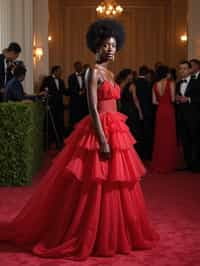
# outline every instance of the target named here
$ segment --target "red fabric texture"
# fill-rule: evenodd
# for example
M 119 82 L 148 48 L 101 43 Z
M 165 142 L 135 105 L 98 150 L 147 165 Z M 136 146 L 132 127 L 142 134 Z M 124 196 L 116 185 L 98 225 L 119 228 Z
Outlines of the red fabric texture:
M 152 171 L 160 173 L 169 173 L 174 171 L 178 166 L 180 159 L 180 155 L 177 142 L 176 127 L 175 111 L 174 106 L 171 100 L 170 81 L 167 81 L 164 93 L 162 96 L 160 95 L 156 84 L 153 88 L 157 98 L 158 102 L 158 106 L 156 114 L 155 128 L 154 141 L 153 149 L 152 164 Z
M 5 243 L 0 243 L 0 265 L 5 266 L 79 266 L 144 266 L 200 266 L 200 240 L 199 227 L 200 213 L 199 209 L 200 195 L 199 191 L 200 183 L 200 175 L 187 172 L 170 173 L 167 178 L 162 174 L 147 175 L 141 182 L 142 186 L 148 205 L 149 215 L 153 223 L 158 226 L 161 239 L 154 249 L 134 251 L 127 255 L 117 255 L 108 258 L 91 256 L 85 261 L 72 261 L 65 258 L 42 258 L 25 251 L 20 248 L 16 248 Z M 45 160 L 44 167 L 38 175 L 33 178 L 33 185 L 25 187 L 0 187 L 0 220 L 5 222 L 13 219 L 19 212 L 33 193 L 35 192 L 51 163 L 52 156 L 48 153 Z M 165 182 L 162 181 L 165 177 Z
M 74 131 L 66 141 L 66 145 L 53 161 L 52 165 L 45 175 L 37 190 L 16 217 L 10 221 L 0 222 L 0 240 L 8 241 L 41 257 L 59 258 L 58 257 L 82 260 L 90 256 L 112 256 L 117 253 L 128 254 L 133 250 L 152 248 L 159 237 L 149 223 L 146 212 L 145 205 L 139 182 L 140 178 L 146 173 L 144 167 L 133 147 L 134 140 L 124 122 L 126 117 L 106 107 L 106 113 L 101 110 L 100 115 L 101 122 L 112 151 L 111 159 L 107 161 L 100 160 L 98 143 L 96 135 L 93 129 L 91 117 L 89 115 L 77 125 Z M 118 87 L 106 82 L 99 88 L 99 101 L 117 99 L 120 92 Z

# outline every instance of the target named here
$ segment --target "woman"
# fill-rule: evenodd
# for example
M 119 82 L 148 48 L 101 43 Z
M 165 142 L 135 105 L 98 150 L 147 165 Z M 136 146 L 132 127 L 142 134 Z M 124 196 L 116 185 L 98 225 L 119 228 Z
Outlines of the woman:
M 133 71 L 130 69 L 124 69 L 119 72 L 119 73 L 116 78 L 116 82 L 117 82 L 121 89 L 120 110 L 123 113 L 127 116 L 127 118 L 126 122 L 132 134 L 136 139 L 137 143 L 135 145 L 136 150 L 140 155 L 141 149 L 141 143 L 140 145 L 141 137 L 141 122 L 139 121 L 143 120 L 143 116 L 142 112 L 138 98 L 136 94 L 136 89 L 135 85 L 133 81 Z
M 87 71 L 86 78 L 88 101 L 90 114 L 79 122 L 71 135 L 66 140 L 66 147 L 58 154 L 37 191 L 16 218 L 8 224 L 0 224 L 0 239 L 10 241 L 31 251 L 35 254 L 42 257 L 62 257 L 74 259 L 85 259 L 89 256 L 112 256 L 116 253 L 128 253 L 133 249 L 142 249 L 151 248 L 158 237 L 149 224 L 146 214 L 143 198 L 139 183 L 141 176 L 145 174 L 145 169 L 132 146 L 135 141 L 124 122 L 126 117 L 116 111 L 116 101 L 120 95 L 120 89 L 114 81 L 112 72 L 108 71 L 108 63 L 113 61 L 116 51 L 121 48 L 124 38 L 123 28 L 117 22 L 110 20 L 99 20 L 91 25 L 87 34 L 87 43 L 90 50 L 96 54 L 96 63 L 91 71 Z
M 169 70 L 167 66 L 159 66 L 156 73 L 158 80 L 154 85 L 153 90 L 153 104 L 157 105 L 154 140 L 153 152 L 152 167 L 153 171 L 163 173 L 168 173 L 174 171 L 177 167 L 178 153 L 176 133 L 176 127 L 175 110 L 173 104 L 175 100 L 175 83 L 168 78 Z

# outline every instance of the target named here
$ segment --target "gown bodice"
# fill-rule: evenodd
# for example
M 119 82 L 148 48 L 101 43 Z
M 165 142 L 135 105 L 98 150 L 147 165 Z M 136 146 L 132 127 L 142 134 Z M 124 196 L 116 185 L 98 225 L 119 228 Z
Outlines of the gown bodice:
M 113 84 L 109 81 L 105 80 L 100 86 L 97 91 L 98 105 L 98 110 L 100 113 L 105 112 L 116 112 L 117 110 L 117 106 L 116 99 L 117 101 L 120 97 L 120 87 L 115 83 Z

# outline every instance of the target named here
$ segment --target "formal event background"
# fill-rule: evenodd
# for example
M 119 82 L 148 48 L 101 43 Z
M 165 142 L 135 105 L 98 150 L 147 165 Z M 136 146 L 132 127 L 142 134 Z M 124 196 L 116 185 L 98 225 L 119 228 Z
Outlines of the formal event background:
M 118 54 L 118 59 L 112 69 L 116 72 L 125 67 L 130 67 L 135 70 L 144 63 L 152 67 L 156 61 L 161 61 L 167 64 L 175 67 L 179 61 L 187 57 L 187 42 L 182 42 L 180 37 L 187 33 L 187 0 L 154 0 L 150 1 L 146 0 L 121 0 L 120 3 L 123 7 L 124 11 L 122 15 L 119 19 L 124 25 L 126 30 L 126 41 L 124 49 Z M 61 0 L 59 1 L 49 0 L 49 33 L 52 37 L 52 40 L 49 44 L 49 61 L 50 65 L 59 64 L 63 67 L 64 73 L 68 75 L 73 71 L 73 61 L 80 60 L 85 63 L 93 63 L 93 58 L 86 46 L 85 39 L 85 34 L 89 24 L 97 18 L 96 13 L 96 7 L 99 2 L 94 0 Z

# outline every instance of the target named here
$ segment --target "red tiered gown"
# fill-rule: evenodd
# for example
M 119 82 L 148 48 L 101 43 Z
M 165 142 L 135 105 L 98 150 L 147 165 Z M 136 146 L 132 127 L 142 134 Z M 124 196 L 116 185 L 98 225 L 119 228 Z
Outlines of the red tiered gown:
M 72 259 L 85 259 L 89 256 L 111 256 L 118 252 L 126 254 L 135 249 L 142 249 L 151 248 L 158 236 L 149 223 L 146 213 L 144 201 L 139 182 L 141 177 L 146 173 L 141 161 L 133 148 L 134 140 L 125 123 L 126 117 L 116 111 L 116 100 L 120 95 L 120 90 L 118 86 L 106 81 L 98 88 L 98 108 L 103 128 L 112 151 L 112 158 L 108 161 L 101 161 L 99 155 L 99 144 L 90 115 L 86 117 L 78 123 L 74 131 L 66 140 L 66 145 L 54 160 L 51 167 L 44 177 L 37 190 L 15 219 L 10 222 L 0 224 L 0 240 L 6 240 L 13 243 L 42 257 L 64 257 Z
M 167 81 L 164 93 L 162 96 L 160 95 L 156 84 L 153 88 L 157 99 L 159 103 L 157 109 L 155 126 L 154 143 L 153 149 L 152 164 L 152 171 L 162 173 L 169 173 L 175 171 L 177 167 L 181 157 L 180 152 L 178 149 L 176 130 L 176 125 L 175 110 L 173 104 L 171 100 L 171 94 L 170 81 Z

